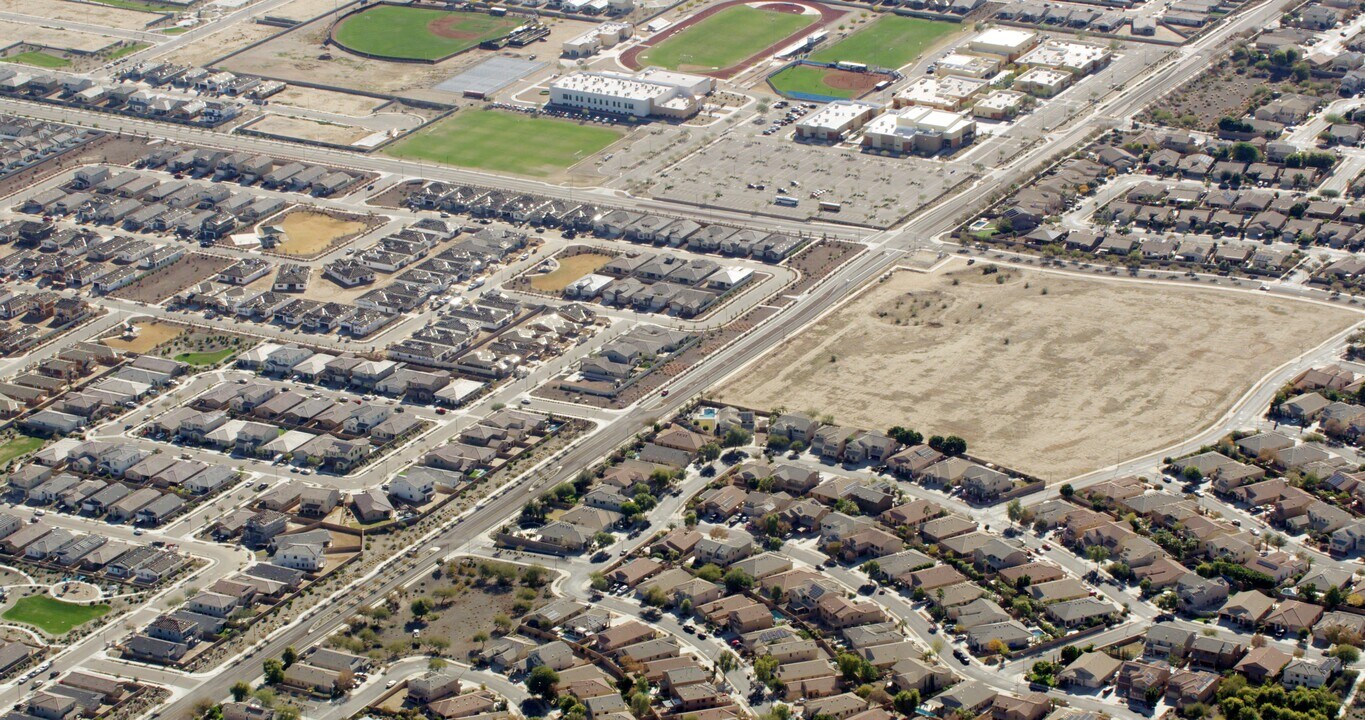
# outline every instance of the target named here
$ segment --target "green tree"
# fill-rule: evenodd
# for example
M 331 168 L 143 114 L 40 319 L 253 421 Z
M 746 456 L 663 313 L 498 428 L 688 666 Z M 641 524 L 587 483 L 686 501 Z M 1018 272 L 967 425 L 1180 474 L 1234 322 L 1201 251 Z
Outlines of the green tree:
M 779 664 L 778 659 L 770 655 L 763 655 L 754 660 L 753 665 L 756 679 L 770 686 L 772 686 L 776 678 L 776 671 Z
M 921 700 L 919 692 L 916 688 L 911 690 L 898 692 L 893 699 L 893 706 L 895 710 L 903 715 L 913 715 Z
M 243 702 L 250 695 L 251 691 L 250 685 L 243 681 L 238 681 L 232 685 L 230 692 L 235 702 Z
M 526 680 L 527 690 L 534 695 L 551 702 L 556 698 L 559 679 L 558 673 L 548 666 L 540 665 L 531 670 Z
M 727 448 L 742 447 L 749 444 L 752 439 L 752 435 L 741 428 L 733 427 L 727 431 L 722 440 L 722 445 Z
M 699 449 L 698 454 L 702 461 L 707 462 L 711 462 L 719 458 L 721 451 L 720 446 L 715 443 L 707 443 Z
M 1070 498 L 1074 496 L 1075 490 L 1073 486 L 1069 483 L 1068 483 L 1061 486 L 1060 490 L 1060 494 L 1065 498 Z
M 754 579 L 742 570 L 738 568 L 734 568 L 725 573 L 723 580 L 726 587 L 731 593 L 737 593 L 752 588 L 754 583 Z
M 263 661 L 263 673 L 267 684 L 278 684 L 284 680 L 284 666 L 278 659 L 270 658 Z
M 282 654 L 283 667 L 287 668 L 293 665 L 298 659 L 298 652 L 291 646 L 287 646 Z
M 724 570 L 717 565 L 708 562 L 697 570 L 697 577 L 708 582 L 719 582 L 724 575 Z
M 920 444 L 923 439 L 922 434 L 911 429 L 899 425 L 893 427 L 888 430 L 887 435 L 898 442 L 904 445 L 911 446 Z
M 420 619 L 428 615 L 435 607 L 431 599 L 424 597 L 420 597 L 415 599 L 411 602 L 410 609 L 414 617 Z

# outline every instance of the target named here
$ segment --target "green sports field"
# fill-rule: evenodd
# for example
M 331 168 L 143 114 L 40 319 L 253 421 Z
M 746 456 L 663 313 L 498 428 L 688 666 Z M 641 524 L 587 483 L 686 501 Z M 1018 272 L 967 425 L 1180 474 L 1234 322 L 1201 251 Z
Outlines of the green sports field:
M 110 610 L 110 606 L 101 604 L 91 605 L 83 605 L 61 601 L 46 595 L 34 595 L 17 600 L 12 607 L 3 614 L 4 619 L 26 624 L 36 627 L 53 636 L 63 635 L 76 627 L 107 614 Z
M 832 63 L 842 61 L 855 62 L 892 69 L 900 68 L 912 62 L 939 39 L 958 30 L 961 26 L 955 23 L 936 21 L 893 15 L 888 15 L 881 18 L 866 27 L 831 45 L 810 55 L 808 59 L 815 62 Z
M 829 73 L 826 68 L 807 65 L 794 65 L 779 72 L 770 78 L 770 83 L 774 89 L 781 93 L 790 94 L 823 95 L 837 98 L 850 99 L 863 94 L 864 90 L 853 88 L 840 88 L 829 85 L 825 80 Z
M 234 348 L 224 348 L 219 350 L 207 352 L 187 352 L 176 355 L 174 359 L 179 362 L 183 362 L 196 367 L 215 365 L 221 362 L 236 352 Z
M 494 16 L 483 13 L 448 11 L 439 9 L 378 5 L 346 18 L 335 28 L 334 37 L 344 47 L 369 55 L 399 59 L 436 60 L 474 47 L 482 42 L 504 36 L 521 24 L 516 18 Z
M 38 51 L 29 51 L 2 58 L 0 61 L 26 65 L 43 68 L 65 68 L 73 64 L 70 60 Z
M 429 161 L 496 172 L 542 177 L 567 168 L 607 147 L 623 136 L 623 132 L 614 129 L 576 123 L 572 121 L 491 110 L 471 110 L 459 112 L 389 146 L 385 152 L 396 157 Z
M 658 66 L 675 70 L 706 71 L 731 67 L 818 21 L 819 15 L 796 14 L 756 9 L 745 5 L 735 5 L 707 17 L 642 52 L 637 59 L 641 66 Z

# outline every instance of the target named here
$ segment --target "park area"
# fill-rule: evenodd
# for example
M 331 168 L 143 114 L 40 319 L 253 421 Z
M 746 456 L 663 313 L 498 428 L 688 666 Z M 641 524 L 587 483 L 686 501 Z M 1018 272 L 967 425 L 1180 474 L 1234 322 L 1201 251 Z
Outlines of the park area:
M 187 330 L 183 326 L 175 324 L 144 319 L 133 322 L 134 332 L 104 338 L 101 342 L 108 346 L 122 351 L 140 354 L 148 353 L 159 346 L 177 338 Z
M 731 5 L 683 26 L 679 30 L 641 51 L 634 61 L 638 67 L 657 66 L 679 71 L 706 72 L 731 68 L 777 44 L 820 20 L 822 16 L 816 12 L 807 12 L 804 4 L 774 3 L 757 7 L 743 4 Z
M 942 38 L 960 29 L 959 24 L 888 14 L 825 48 L 811 53 L 809 60 L 822 63 L 853 62 L 889 69 L 897 69 L 914 61 Z
M 272 250 L 277 253 L 291 257 L 310 258 L 322 253 L 334 246 L 357 236 L 369 227 L 363 220 L 341 216 L 333 213 L 307 210 L 299 210 L 290 213 L 281 220 L 269 223 L 282 231 L 284 239 Z
M 85 623 L 103 616 L 110 611 L 110 605 L 98 604 L 88 605 L 65 602 L 46 595 L 32 595 L 18 600 L 0 616 L 6 620 L 33 626 L 52 636 L 60 636 Z
M 900 424 L 931 434 L 963 436 L 975 455 L 1055 482 L 1159 449 L 1196 434 L 1225 412 L 1244 392 L 1281 364 L 1352 325 L 1360 316 L 1351 311 L 1248 294 L 1109 280 L 1077 279 L 1052 275 L 956 265 L 955 272 L 897 273 L 783 344 L 721 391 L 718 399 L 745 406 L 831 414 L 838 424 L 881 430 Z
M 0 437 L 0 469 L 5 468 L 8 463 L 17 458 L 24 456 L 41 448 L 45 442 L 43 438 L 21 434 L 14 434 L 7 436 Z
M 389 146 L 383 152 L 399 158 L 441 163 L 490 171 L 544 177 L 565 169 L 599 152 L 621 138 L 623 133 L 616 129 L 564 120 L 491 110 L 473 110 L 458 112 Z
M 612 260 L 612 256 L 599 253 L 585 252 L 570 256 L 561 256 L 554 259 L 557 265 L 552 271 L 531 277 L 530 284 L 533 289 L 544 293 L 559 294 L 571 283 L 597 270 Z
M 508 16 L 497 17 L 489 14 L 380 4 L 349 16 L 336 25 L 333 34 L 335 41 L 344 48 L 369 56 L 407 60 L 435 61 L 475 47 L 485 41 L 503 37 L 522 23 L 517 18 Z
M 851 99 L 860 97 L 874 89 L 877 83 L 890 77 L 883 74 L 843 70 L 836 68 L 802 64 L 794 64 L 773 75 L 768 81 L 774 90 L 788 97 L 819 96 L 842 99 Z

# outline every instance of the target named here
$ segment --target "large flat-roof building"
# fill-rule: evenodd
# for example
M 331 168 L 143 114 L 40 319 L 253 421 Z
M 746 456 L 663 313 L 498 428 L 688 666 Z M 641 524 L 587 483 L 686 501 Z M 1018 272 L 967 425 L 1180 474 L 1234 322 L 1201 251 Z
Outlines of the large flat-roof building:
M 987 81 L 978 79 L 956 76 L 919 78 L 895 94 L 894 103 L 897 108 L 915 105 L 951 111 L 961 109 L 969 99 L 987 87 Z
M 887 112 L 868 122 L 864 130 L 863 143 L 869 148 L 899 152 L 934 153 L 942 150 L 958 148 L 970 143 L 975 135 L 975 121 L 958 113 L 919 106 L 913 106 Z
M 947 55 L 935 62 L 935 72 L 941 76 L 956 76 L 976 78 L 981 79 L 989 77 L 999 70 L 1001 63 L 998 57 L 975 55 L 954 52 Z
M 1008 90 L 996 90 L 977 101 L 973 106 L 972 111 L 976 117 L 994 120 L 1007 120 L 1011 119 L 1024 109 L 1029 96 L 1025 93 Z
M 714 80 L 708 77 L 663 71 L 656 68 L 649 68 L 633 75 L 611 72 L 575 72 L 555 80 L 550 83 L 550 105 L 635 117 L 664 117 L 685 119 L 694 115 L 700 110 L 701 98 L 714 90 Z
M 1075 76 L 1071 72 L 1039 66 L 1031 69 L 1016 78 L 1013 85 L 1015 89 L 1040 97 L 1051 97 L 1065 90 L 1070 84 Z
M 1011 62 L 1033 48 L 1038 43 L 1038 36 L 1035 32 L 1010 28 L 991 28 L 981 32 L 968 41 L 967 48 L 973 52 L 999 56 Z
M 588 57 L 595 54 L 605 48 L 610 48 L 631 36 L 633 27 L 627 23 L 609 22 L 598 26 L 564 43 L 562 47 L 562 54 L 568 58 L 577 58 Z
M 1107 47 L 1084 43 L 1050 40 L 1030 51 L 1018 59 L 1019 64 L 1031 67 L 1044 67 L 1072 72 L 1081 75 L 1086 75 L 1107 63 L 1112 54 Z
M 859 129 L 876 114 L 880 106 L 870 103 L 848 100 L 833 101 L 803 118 L 796 126 L 797 138 L 835 142 L 840 140 L 849 133 Z

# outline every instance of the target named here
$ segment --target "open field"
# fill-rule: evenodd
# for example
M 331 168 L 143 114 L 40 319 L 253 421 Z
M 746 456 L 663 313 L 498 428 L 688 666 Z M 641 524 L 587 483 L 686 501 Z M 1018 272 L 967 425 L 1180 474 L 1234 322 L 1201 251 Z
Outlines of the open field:
M 736 4 L 715 13 L 691 25 L 640 53 L 637 60 L 641 66 L 654 65 L 676 70 L 693 71 L 717 70 L 731 67 L 818 21 L 820 15 L 777 11 Z
M 475 47 L 484 41 L 502 37 L 522 23 L 516 17 L 497 17 L 488 14 L 424 8 L 378 5 L 345 19 L 334 30 L 335 39 L 343 47 L 374 56 L 402 59 L 436 60 Z
M 170 341 L 178 337 L 186 331 L 179 325 L 143 319 L 132 324 L 138 329 L 137 337 L 127 340 L 119 336 L 112 336 L 102 340 L 103 344 L 124 351 L 138 353 L 147 353 L 159 345 Z
M 286 105 L 311 110 L 328 112 L 357 117 L 363 117 L 371 114 L 387 101 L 365 96 L 291 85 L 270 98 L 271 106 Z
M 40 51 L 29 51 L 2 58 L 0 60 L 4 62 L 51 69 L 68 67 L 73 64 L 70 60 Z
M 249 125 L 247 129 L 252 131 L 282 138 L 327 143 L 335 145 L 348 146 L 370 135 L 374 131 L 355 125 L 347 125 L 273 113 L 267 113 L 258 121 Z
M 533 276 L 530 280 L 531 287 L 538 291 L 557 294 L 563 291 L 567 285 L 598 269 L 612 260 L 612 256 L 596 253 L 583 253 L 574 256 L 556 258 L 559 267 L 549 273 Z
M 310 257 L 325 251 L 334 243 L 362 232 L 367 228 L 367 224 L 361 221 L 348 219 L 323 212 L 307 211 L 296 211 L 290 213 L 278 222 L 270 223 L 281 228 L 286 239 L 274 248 L 276 253 L 296 257 Z
M 0 468 L 4 467 L 10 461 L 41 448 L 45 441 L 41 438 L 27 435 L 19 434 L 0 443 Z
M 232 348 L 224 348 L 219 350 L 210 352 L 188 352 L 175 355 L 173 359 L 179 362 L 183 362 L 196 367 L 210 366 L 215 365 L 232 355 L 237 351 Z
M 17 13 L 60 20 L 79 16 L 83 23 L 127 30 L 144 30 L 148 24 L 157 20 L 159 15 L 134 10 L 88 3 L 78 4 L 64 0 L 0 0 L 0 11 Z
M 892 69 L 900 68 L 912 62 L 940 39 L 960 29 L 959 24 L 895 15 L 886 15 L 839 41 L 811 54 L 808 59 L 817 62 L 832 63 L 842 61 L 855 62 Z
M 1210 424 L 1255 382 L 1279 365 L 1354 323 L 1360 316 L 1348 311 L 1239 293 L 1084 279 L 1010 270 L 987 276 L 973 268 L 927 275 L 905 271 L 866 292 L 774 351 L 719 393 L 721 399 L 743 405 L 832 414 L 839 424 L 883 430 L 898 423 L 928 434 L 957 434 L 967 439 L 972 454 L 1054 481 L 1165 447 Z
M 332 13 L 338 6 L 335 0 L 293 0 L 270 11 L 272 16 L 285 18 L 299 22 L 307 22 L 326 13 Z
M 36 627 L 53 636 L 60 636 L 78 626 L 107 614 L 111 609 L 109 605 L 83 605 L 65 602 L 45 595 L 34 595 L 20 599 L 0 617 L 15 622 L 23 623 Z
M 233 260 L 227 258 L 196 253 L 189 253 L 167 266 L 144 276 L 133 283 L 110 293 L 113 297 L 154 304 L 158 304 L 189 286 L 214 276 L 223 269 L 233 264 Z
M 281 32 L 279 27 L 249 22 L 235 23 L 224 29 L 206 36 L 197 38 L 191 42 L 158 59 L 179 64 L 186 64 L 200 66 L 207 65 L 217 59 Z
M 769 81 L 773 88 L 781 93 L 798 93 L 810 95 L 821 95 L 847 99 L 859 97 L 872 90 L 879 80 L 890 79 L 890 75 L 857 72 L 807 65 L 793 65 L 772 76 Z
M 622 137 L 622 132 L 612 128 L 577 123 L 571 121 L 488 110 L 458 112 L 387 147 L 383 152 L 399 158 L 430 161 L 486 170 L 542 177 L 567 168 L 607 147 Z
M 118 42 L 117 38 L 105 35 L 71 30 L 50 26 L 15 22 L 0 20 L 0 38 L 22 38 L 25 42 L 50 48 L 91 53 L 105 49 Z

